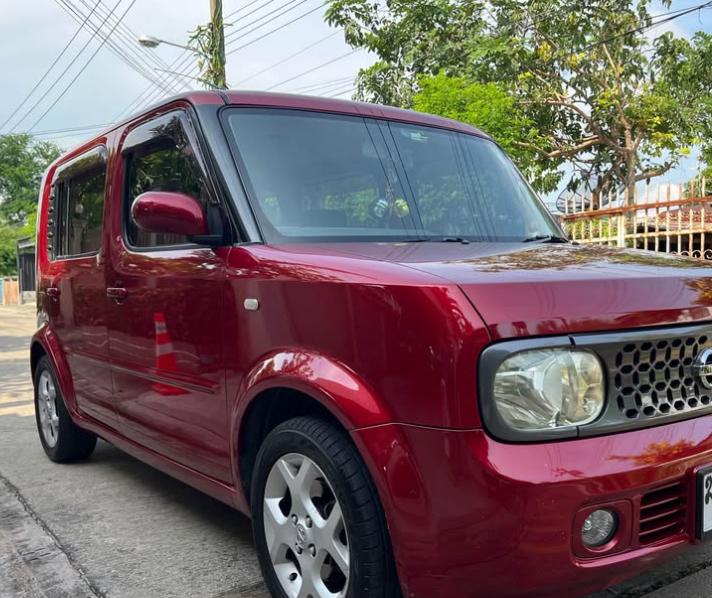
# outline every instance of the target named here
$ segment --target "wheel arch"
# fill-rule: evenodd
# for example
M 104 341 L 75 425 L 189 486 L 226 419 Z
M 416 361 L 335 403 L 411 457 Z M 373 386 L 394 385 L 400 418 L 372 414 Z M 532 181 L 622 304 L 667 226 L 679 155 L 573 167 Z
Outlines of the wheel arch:
M 355 428 L 381 424 L 392 420 L 390 412 L 363 381 L 349 368 L 323 355 L 288 350 L 275 352 L 259 361 L 245 378 L 234 405 L 232 420 L 233 467 L 236 484 L 241 491 L 247 508 L 250 503 L 250 483 L 257 452 L 268 433 L 281 423 L 296 416 L 312 416 L 328 421 L 347 434 Z
M 44 326 L 34 334 L 31 341 L 30 352 L 31 375 L 33 382 L 37 365 L 42 357 L 47 357 L 53 367 L 55 376 L 71 416 L 74 417 L 77 412 L 77 408 L 74 394 L 74 390 L 68 365 L 58 344 L 58 341 L 51 331 L 45 326 Z

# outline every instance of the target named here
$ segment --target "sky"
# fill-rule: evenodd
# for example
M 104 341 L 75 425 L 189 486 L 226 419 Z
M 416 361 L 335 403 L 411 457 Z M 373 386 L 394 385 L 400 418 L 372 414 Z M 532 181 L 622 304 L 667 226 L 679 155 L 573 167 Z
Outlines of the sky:
M 95 0 L 0 0 L 0 65 L 3 75 L 3 92 L 0 98 L 0 123 L 6 120 L 21 103 L 74 35 L 75 39 L 44 81 L 6 125 L 0 127 L 0 133 L 31 131 L 66 148 L 73 146 L 90 135 L 90 131 L 65 132 L 66 129 L 111 123 L 132 108 L 136 109 L 159 98 L 160 90 L 143 93 L 152 84 L 84 30 L 65 9 L 68 3 L 86 14 L 95 6 Z M 371 64 L 376 58 L 362 50 L 352 51 L 339 31 L 329 27 L 323 20 L 323 0 L 223 0 L 223 13 L 226 17 L 227 75 L 231 87 L 299 92 L 314 95 L 335 95 L 349 98 L 357 70 Z M 177 60 L 179 65 L 186 60 L 186 52 L 165 44 L 153 49 L 142 48 L 135 40 L 135 36 L 148 35 L 180 44 L 187 43 L 189 32 L 209 19 L 209 0 L 103 0 L 92 16 L 98 23 L 113 9 L 109 22 L 129 9 L 112 38 L 153 77 L 160 77 L 165 87 L 169 78 L 194 88 L 201 84 L 191 79 L 172 77 L 154 69 L 170 67 Z M 688 36 L 697 30 L 712 31 L 712 9 L 685 16 L 649 32 L 651 37 L 666 31 Z M 673 0 L 669 9 L 658 2 L 651 7 L 654 14 L 698 5 L 702 0 Z M 682 177 L 695 171 L 695 159 L 690 158 L 670 178 Z M 86 50 L 63 76 L 59 76 L 86 43 Z M 50 110 L 42 116 L 76 75 L 76 80 Z M 83 72 L 78 72 L 96 50 L 96 55 Z M 285 27 L 261 39 L 257 38 L 281 25 Z M 184 69 L 195 63 L 189 55 Z
M 374 59 L 361 49 L 352 54 L 340 31 L 330 28 L 323 20 L 323 0 L 223 0 L 223 13 L 226 18 L 226 43 L 228 53 L 294 18 L 307 15 L 280 30 L 227 56 L 227 76 L 231 88 L 265 89 L 294 77 L 292 81 L 277 86 L 273 91 L 302 91 L 319 95 L 343 94 L 339 97 L 349 97 L 357 70 L 372 63 Z M 150 85 L 149 81 L 126 64 L 106 46 L 99 49 L 95 57 L 65 94 L 40 122 L 35 123 L 99 46 L 98 37 L 90 41 L 91 34 L 82 30 L 40 87 L 0 132 L 43 132 L 112 122 Z M 0 124 L 14 111 L 78 30 L 80 25 L 60 6 L 65 0 L 0 0 L 0 64 L 3 74 L 3 92 L 0 101 Z M 135 36 L 148 35 L 180 44 L 187 43 L 190 31 L 209 20 L 209 0 L 136 0 L 122 21 Z M 166 45 L 144 50 L 122 26 L 111 36 L 124 47 L 134 45 L 127 52 L 153 76 L 167 78 L 166 74 L 152 69 L 169 66 L 177 59 L 185 59 L 184 50 Z M 64 132 L 42 135 L 65 147 L 71 147 L 89 135 L 85 132 L 70 134 Z M 119 0 L 103 0 L 93 17 L 109 14 Z M 87 15 L 96 0 L 68 0 Z M 62 78 L 53 83 L 88 40 L 87 49 Z M 132 0 L 121 0 L 107 24 L 131 5 Z M 314 46 L 282 64 L 268 68 L 317 41 Z M 200 82 L 182 78 L 191 88 L 200 87 Z M 335 61 L 310 73 L 305 72 L 331 60 Z M 21 118 L 38 101 L 38 105 L 25 119 Z M 166 64 L 151 64 L 155 57 Z M 143 100 L 158 99 L 155 93 Z M 314 87 L 331 82 L 331 86 Z

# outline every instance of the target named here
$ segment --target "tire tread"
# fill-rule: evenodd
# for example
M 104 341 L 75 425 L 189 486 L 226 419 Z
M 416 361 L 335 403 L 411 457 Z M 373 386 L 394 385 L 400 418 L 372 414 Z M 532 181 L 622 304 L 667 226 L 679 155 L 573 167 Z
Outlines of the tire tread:
M 356 448 L 346 433 L 342 432 L 329 422 L 317 418 L 301 416 L 291 419 L 277 426 L 268 435 L 260 449 L 253 475 L 251 495 L 260 501 L 264 491 L 260 487 L 264 482 L 274 460 L 268 463 L 263 459 L 281 437 L 297 435 L 316 447 L 332 465 L 336 475 L 336 480 L 329 479 L 342 504 L 342 509 L 350 511 L 353 521 L 348 521 L 350 545 L 352 553 L 352 573 L 350 598 L 396 598 L 401 596 L 396 573 L 384 514 L 374 484 Z M 276 579 L 272 579 L 268 555 L 262 554 L 260 559 L 267 582 L 275 596 L 282 596 L 283 592 Z M 256 538 L 260 538 L 263 533 L 261 522 L 261 504 L 254 504 L 253 509 L 259 516 L 252 517 Z M 258 550 L 262 552 L 263 543 L 258 540 Z M 322 463 L 317 464 L 324 469 Z
M 69 462 L 88 458 L 94 451 L 97 441 L 96 435 L 77 426 L 72 419 L 67 408 L 52 365 L 46 355 L 39 359 L 35 372 L 34 384 L 36 420 L 41 442 L 47 456 L 53 461 L 60 463 Z M 57 414 L 59 418 L 59 439 L 53 448 L 47 445 L 44 439 L 39 419 L 37 390 L 40 375 L 44 370 L 48 371 L 53 380 L 57 395 L 56 400 Z

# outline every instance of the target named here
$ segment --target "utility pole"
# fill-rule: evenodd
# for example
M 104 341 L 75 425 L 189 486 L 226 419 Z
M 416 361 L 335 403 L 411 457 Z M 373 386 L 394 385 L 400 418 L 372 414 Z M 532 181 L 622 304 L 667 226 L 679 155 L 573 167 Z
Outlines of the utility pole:
M 225 48 L 222 0 L 210 0 L 212 40 L 211 47 L 211 59 L 212 83 L 217 87 L 223 89 L 227 87 L 226 81 L 225 62 Z

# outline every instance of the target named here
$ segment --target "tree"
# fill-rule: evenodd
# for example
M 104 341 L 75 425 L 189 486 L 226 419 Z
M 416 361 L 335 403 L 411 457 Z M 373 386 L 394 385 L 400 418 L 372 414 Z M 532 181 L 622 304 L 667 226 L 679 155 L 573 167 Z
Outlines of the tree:
M 430 77 L 421 77 L 418 81 L 419 91 L 413 96 L 412 107 L 416 110 L 440 115 L 470 124 L 485 131 L 495 139 L 509 155 L 513 157 L 529 180 L 534 181 L 539 189 L 552 190 L 556 183 L 556 178 L 551 176 L 548 161 L 540 158 L 537 153 L 521 145 L 522 140 L 527 140 L 530 145 L 538 142 L 537 132 L 531 121 L 518 107 L 515 99 L 503 85 L 494 82 L 480 83 L 471 81 L 464 77 L 450 77 L 443 73 Z
M 31 136 L 23 134 L 0 136 L 0 275 L 14 274 L 16 270 L 16 239 L 34 234 L 36 212 L 40 183 L 44 170 L 62 151 L 51 143 L 34 141 Z
M 667 33 L 651 41 L 646 31 L 664 21 L 649 14 L 650 0 L 539 0 L 535 3 L 521 0 L 394 0 L 385 6 L 371 0 L 332 0 L 326 18 L 344 29 L 347 42 L 370 50 L 379 56 L 379 63 L 360 74 L 358 92 L 364 100 L 391 101 L 410 107 L 425 77 L 439 76 L 463 77 L 474 83 L 497 83 L 512 97 L 518 110 L 535 130 L 515 143 L 537 155 L 546 183 L 561 175 L 558 166 L 565 161 L 573 167 L 567 186 L 574 189 L 586 181 L 593 181 L 594 200 L 608 189 L 623 185 L 632 203 L 637 182 L 662 175 L 677 164 L 693 145 L 704 144 L 709 137 L 712 87 L 711 36 L 700 32 L 690 41 Z
M 708 183 L 707 192 L 712 194 L 712 147 L 708 147 L 703 149 L 701 156 L 702 166 L 701 175 L 707 179 Z
M 52 143 L 34 141 L 31 135 L 23 134 L 10 134 L 0 136 L 0 219 L 11 225 L 24 225 L 31 214 L 35 213 L 37 203 L 40 183 L 43 172 L 52 161 L 61 154 L 61 150 Z

